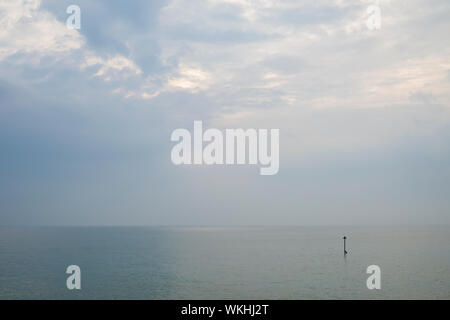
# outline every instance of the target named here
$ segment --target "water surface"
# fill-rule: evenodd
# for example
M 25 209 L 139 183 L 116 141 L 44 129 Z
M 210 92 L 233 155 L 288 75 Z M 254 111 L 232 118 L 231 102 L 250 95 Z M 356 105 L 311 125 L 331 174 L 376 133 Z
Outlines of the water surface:
M 384 228 L 380 227 L 154 227 L 0 227 L 0 299 L 372 299 L 450 299 L 450 227 Z M 82 272 L 82 289 L 69 291 L 66 287 L 66 267 L 72 264 L 79 265 Z M 380 266 L 382 273 L 382 290 L 368 290 L 366 286 L 366 267 L 373 264 Z M 349 254 L 344 258 L 341 237 L 347 235 Z

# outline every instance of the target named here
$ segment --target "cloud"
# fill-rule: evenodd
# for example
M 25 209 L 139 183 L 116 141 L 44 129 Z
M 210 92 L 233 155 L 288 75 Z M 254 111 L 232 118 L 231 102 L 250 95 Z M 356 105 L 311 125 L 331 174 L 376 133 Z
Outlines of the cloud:
M 200 90 L 206 90 L 210 85 L 211 80 L 211 75 L 206 72 L 199 69 L 192 68 L 181 66 L 179 71 L 179 75 L 169 79 L 168 82 L 168 88 L 191 90 L 193 92 Z
M 138 75 L 142 73 L 138 66 L 132 61 L 122 56 L 116 56 L 108 59 L 104 59 L 100 57 L 93 55 L 89 55 L 85 57 L 85 61 L 82 63 L 81 68 L 85 68 L 95 66 L 100 66 L 98 70 L 94 75 L 96 77 L 102 77 L 106 81 L 110 81 L 117 78 L 119 75 L 119 79 L 122 80 L 130 75 Z
M 0 7 L 1 16 L 0 24 L 3 28 L 0 32 L 0 62 L 7 60 L 17 65 L 25 65 L 32 64 L 39 68 L 42 60 L 48 57 L 70 68 L 77 68 L 93 72 L 91 76 L 99 78 L 106 82 L 123 80 L 131 76 L 136 76 L 142 74 L 140 68 L 130 59 L 119 54 L 112 55 L 106 54 L 98 54 L 86 45 L 86 38 L 76 30 L 67 28 L 65 24 L 49 12 L 41 9 L 41 0 L 22 0 L 11 2 L 1 2 Z
M 64 53 L 73 50 L 81 48 L 84 44 L 84 40 L 77 32 L 67 29 L 65 25 L 52 16 L 50 13 L 40 10 L 41 0 L 19 0 L 17 1 L 1 1 L 0 6 L 0 61 L 14 54 L 22 53 L 31 54 L 40 56 L 45 55 L 52 55 Z

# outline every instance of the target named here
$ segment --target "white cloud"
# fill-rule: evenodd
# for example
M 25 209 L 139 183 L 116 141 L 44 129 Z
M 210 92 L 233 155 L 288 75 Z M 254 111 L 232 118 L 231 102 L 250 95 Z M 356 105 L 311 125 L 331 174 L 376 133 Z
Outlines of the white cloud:
M 84 38 L 77 32 L 69 29 L 48 12 L 40 11 L 41 0 L 16 0 L 14 1 L 0 1 L 0 61 L 8 57 L 17 53 L 22 53 L 44 55 L 49 55 L 62 53 L 81 48 L 84 44 Z
M 85 61 L 81 64 L 81 68 L 96 66 L 100 66 L 99 70 L 93 75 L 96 77 L 102 77 L 105 81 L 118 80 L 123 80 L 130 76 L 142 74 L 142 72 L 138 66 L 131 60 L 122 56 L 117 55 L 111 58 L 104 59 L 94 54 L 90 53 L 85 56 Z
M 196 92 L 200 90 L 206 90 L 211 84 L 212 78 L 210 74 L 198 68 L 192 68 L 184 66 L 181 66 L 179 70 L 177 75 L 170 77 L 167 84 L 169 90 L 172 89 L 178 90 L 176 89 L 188 90 L 192 92 Z
M 99 78 L 106 82 L 115 81 L 122 81 L 132 76 L 142 75 L 142 70 L 130 59 L 118 54 L 105 58 L 86 46 L 86 41 L 83 35 L 76 30 L 67 28 L 65 24 L 59 21 L 51 13 L 41 9 L 41 0 L 19 0 L 15 1 L 0 1 L 0 62 L 16 54 L 21 54 L 26 56 L 15 62 L 19 64 L 33 64 L 38 65 L 42 57 L 51 56 L 54 61 L 58 60 L 70 67 L 83 70 L 92 67 L 98 67 L 91 76 Z M 76 51 L 80 51 L 81 55 L 71 55 Z M 114 92 L 122 92 L 121 89 Z M 130 96 L 129 92 L 124 96 Z

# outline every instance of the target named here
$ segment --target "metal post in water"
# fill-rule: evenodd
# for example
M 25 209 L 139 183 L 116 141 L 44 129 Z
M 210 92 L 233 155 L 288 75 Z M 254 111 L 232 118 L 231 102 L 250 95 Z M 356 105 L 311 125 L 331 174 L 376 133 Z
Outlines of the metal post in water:
M 347 237 L 345 236 L 343 237 L 344 243 L 344 254 L 345 256 L 348 252 L 346 250 L 346 241 Z

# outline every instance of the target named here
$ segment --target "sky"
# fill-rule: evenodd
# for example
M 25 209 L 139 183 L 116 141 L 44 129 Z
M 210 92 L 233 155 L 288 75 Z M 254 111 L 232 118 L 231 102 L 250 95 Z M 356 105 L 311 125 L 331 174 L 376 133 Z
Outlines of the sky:
M 74 0 L 0 0 L 0 225 L 345 225 L 450 224 L 450 2 L 446 0 L 352 0 L 154 0 L 150 1 Z M 258 166 L 175 166 L 171 161 L 171 132 L 178 128 L 192 129 L 194 120 L 202 120 L 204 128 L 276 128 L 280 130 L 280 169 L 276 176 L 260 176 Z M 77 4 L 81 10 L 80 30 L 66 28 L 67 6 Z M 370 30 L 366 25 L 369 5 L 379 6 L 381 15 L 381 29 Z

